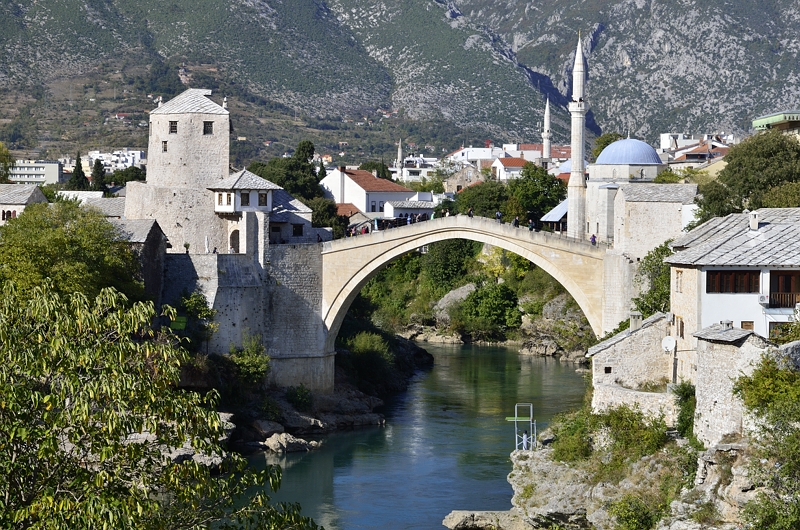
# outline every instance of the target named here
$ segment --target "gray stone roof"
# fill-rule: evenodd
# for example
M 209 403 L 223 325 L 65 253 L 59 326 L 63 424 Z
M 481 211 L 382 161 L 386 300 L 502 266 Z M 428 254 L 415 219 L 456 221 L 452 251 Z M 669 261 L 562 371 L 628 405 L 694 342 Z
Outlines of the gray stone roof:
M 671 246 L 678 252 L 664 260 L 668 263 L 679 265 L 712 266 L 744 266 L 755 267 L 778 266 L 795 267 L 800 266 L 800 209 L 761 209 L 756 212 L 759 216 L 758 230 L 749 230 L 749 214 L 731 214 L 725 217 L 713 219 L 674 241 Z
M 290 222 L 295 215 L 312 213 L 312 210 L 300 201 L 292 196 L 283 189 L 273 190 L 273 209 L 270 215 L 270 221 L 277 222 Z
M 722 324 L 714 324 L 693 334 L 693 336 L 704 340 L 716 342 L 733 343 L 737 342 L 755 333 L 752 331 L 733 327 L 725 329 Z
M 112 198 L 96 198 L 84 200 L 81 204 L 86 207 L 90 207 L 98 209 L 104 216 L 109 217 L 121 218 L 124 217 L 125 205 L 125 197 L 114 197 Z
M 37 185 L 9 184 L 0 184 L 0 204 L 7 205 L 26 205 L 32 202 L 38 202 L 34 199 L 39 198 L 41 202 L 46 202 L 46 199 Z M 41 195 L 41 197 L 36 196 Z
M 156 220 L 152 219 L 130 220 L 112 219 L 110 221 L 117 227 L 122 238 L 126 241 L 132 243 L 144 243 L 151 232 L 154 228 L 162 231 Z
M 213 114 L 225 115 L 229 114 L 228 110 L 217 104 L 207 97 L 213 93 L 210 89 L 189 89 L 165 103 L 150 112 L 151 115 L 156 114 L 181 114 L 190 113 Z
M 434 209 L 434 203 L 427 201 L 389 201 L 387 202 L 396 208 L 413 209 Z
M 217 182 L 212 186 L 207 189 L 214 190 L 279 190 L 283 188 L 245 169 L 233 174 L 227 178 Z
M 627 329 L 592 347 L 587 352 L 586 357 L 592 357 L 598 353 L 626 339 L 633 334 L 654 324 L 666 318 L 665 313 L 657 312 L 646 319 L 642 321 L 641 327 L 636 330 Z
M 621 186 L 621 191 L 625 196 L 626 202 L 662 202 L 688 204 L 692 204 L 698 192 L 698 186 L 695 184 L 667 184 L 645 183 L 637 183 L 633 184 L 625 184 Z

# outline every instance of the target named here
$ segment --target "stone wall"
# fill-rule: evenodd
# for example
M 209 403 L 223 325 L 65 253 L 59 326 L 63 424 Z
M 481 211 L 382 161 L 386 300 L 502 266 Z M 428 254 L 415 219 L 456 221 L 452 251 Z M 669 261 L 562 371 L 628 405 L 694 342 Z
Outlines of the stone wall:
M 770 345 L 767 340 L 757 335 L 751 335 L 739 344 L 699 340 L 697 349 L 696 404 L 694 432 L 698 439 L 707 446 L 712 446 L 720 442 L 726 434 L 741 434 L 746 423 L 744 407 L 740 399 L 734 395 L 732 391 L 735 379 L 741 375 L 750 375 L 764 352 Z
M 614 248 L 632 257 L 641 259 L 649 252 L 659 245 L 669 239 L 673 239 L 681 235 L 683 229 L 682 214 L 683 205 L 678 202 L 631 202 L 625 201 L 625 193 L 622 191 L 617 194 L 614 207 L 614 226 L 615 230 L 614 239 Z
M 613 343 L 592 355 L 593 385 L 620 385 L 630 388 L 639 388 L 643 383 L 665 380 L 671 381 L 672 377 L 673 357 L 672 353 L 665 353 L 660 342 L 668 335 L 669 323 L 663 315 L 658 320 L 630 333 L 623 339 Z M 596 395 L 592 402 L 595 403 Z
M 674 265 L 671 269 L 671 305 L 670 309 L 674 316 L 671 334 L 676 340 L 678 364 L 677 369 L 677 379 L 694 383 L 697 372 L 697 339 L 691 335 L 699 330 L 698 325 L 698 304 L 702 273 L 699 269 L 674 267 Z
M 602 326 L 603 332 L 607 333 L 616 328 L 620 322 L 629 318 L 631 307 L 631 300 L 636 294 L 633 283 L 637 267 L 636 262 L 629 257 L 615 250 L 608 250 L 604 258 L 603 297 Z
M 637 406 L 647 417 L 656 417 L 662 414 L 667 425 L 672 426 L 676 424 L 678 411 L 675 395 L 668 391 L 663 393 L 645 392 L 628 389 L 615 385 L 594 384 L 592 406 L 594 412 L 600 412 L 623 405 L 631 407 Z
M 265 268 L 267 288 L 265 303 L 265 345 L 272 359 L 272 372 L 269 379 L 280 386 L 303 384 L 317 391 L 330 392 L 333 388 L 333 373 L 334 351 L 325 352 L 326 328 L 321 316 L 322 300 L 322 267 L 321 244 L 271 245 L 269 265 Z

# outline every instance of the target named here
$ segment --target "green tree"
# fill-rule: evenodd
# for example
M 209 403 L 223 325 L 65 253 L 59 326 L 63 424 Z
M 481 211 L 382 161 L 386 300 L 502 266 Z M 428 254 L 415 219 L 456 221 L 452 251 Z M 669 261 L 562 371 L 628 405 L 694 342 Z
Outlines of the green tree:
M 439 289 L 445 292 L 449 291 L 460 280 L 466 275 L 469 261 L 480 251 L 481 244 L 459 239 L 451 239 L 430 244 L 427 251 L 422 260 L 422 272 L 431 283 Z
M 105 191 L 105 169 L 101 160 L 100 159 L 96 159 L 93 165 L 91 176 L 91 186 L 92 190 L 97 191 Z
M 560 203 L 566 196 L 566 187 L 564 183 L 549 173 L 543 168 L 528 161 L 523 167 L 519 178 L 510 180 L 508 184 L 508 193 L 511 198 L 515 198 L 524 211 L 520 216 L 524 223 L 530 217 L 536 222 L 545 214 Z M 505 212 L 509 217 L 512 212 Z
M 608 133 L 605 133 L 596 138 L 594 147 L 592 151 L 592 157 L 595 161 L 605 147 L 616 141 L 624 138 L 623 135 L 617 132 L 612 132 Z
M 313 165 L 310 161 L 314 154 L 314 146 L 312 142 L 305 140 L 300 142 L 293 156 L 288 158 L 274 158 L 265 163 L 259 162 L 252 163 L 247 169 L 253 173 L 280 186 L 288 193 L 296 198 L 307 201 L 323 195 L 322 190 L 319 184 L 318 176 Z
M 382 179 L 391 180 L 392 177 L 388 167 L 385 163 L 376 161 L 368 161 L 361 164 L 358 169 L 373 172 L 371 171 L 376 171 L 377 177 Z
M 520 327 L 522 314 L 518 308 L 518 300 L 515 292 L 504 284 L 491 283 L 483 285 L 468 295 L 464 301 L 450 311 L 452 327 L 462 333 L 470 333 L 474 338 L 485 339 L 499 339 L 504 338 L 504 331 Z
M 121 170 L 117 170 L 113 172 L 110 178 L 105 178 L 109 185 L 112 181 L 115 185 L 122 185 L 130 181 L 143 181 L 146 179 L 146 175 L 145 171 L 138 167 L 132 166 Z
M 139 278 L 140 266 L 138 260 L 126 242 L 122 240 L 117 229 L 99 213 L 82 208 L 74 201 L 62 201 L 50 205 L 46 203 L 29 205 L 20 216 L 0 228 L 0 264 L 0 284 L 14 282 L 18 291 L 26 294 L 52 278 L 56 290 L 62 293 L 82 292 L 92 299 L 105 287 L 114 287 L 133 300 L 144 299 L 143 285 Z
M 746 408 L 757 417 L 757 435 L 753 437 L 756 447 L 756 452 L 748 475 L 756 484 L 765 486 L 757 498 L 746 505 L 743 513 L 745 521 L 751 528 L 787 530 L 800 527 L 800 441 L 800 374 L 789 359 L 765 355 L 750 376 L 742 376 L 735 382 L 734 392 L 741 397 Z
M 336 203 L 333 200 L 322 197 L 317 197 L 306 201 L 307 205 L 312 209 L 312 226 L 320 228 L 329 227 L 333 229 L 333 238 L 339 238 L 344 237 L 350 220 L 345 216 L 338 215 Z
M 322 181 L 327 175 L 327 172 L 322 161 L 320 159 L 319 166 L 317 172 L 317 177 L 318 181 Z
M 81 158 L 79 152 L 76 157 L 76 163 L 72 175 L 67 183 L 66 189 L 71 190 L 89 190 L 89 182 L 84 173 Z
M 458 212 L 464 214 L 472 207 L 474 211 L 475 215 L 493 218 L 496 211 L 502 208 L 509 196 L 507 187 L 502 183 L 495 181 L 487 181 L 476 185 L 468 187 L 462 190 L 456 197 L 456 207 Z
M 788 182 L 770 189 L 764 196 L 762 202 L 762 206 L 768 208 L 793 208 L 800 207 L 800 182 Z
M 765 196 L 771 189 L 787 183 L 800 181 L 800 144 L 794 136 L 784 135 L 780 131 L 774 130 L 766 133 L 755 135 L 732 147 L 725 158 L 727 165 L 720 172 L 717 180 L 701 186 L 701 195 L 696 199 L 699 209 L 697 216 L 700 221 L 705 221 L 713 217 L 742 211 L 746 208 L 752 210 L 762 207 Z
M 0 143 L 0 183 L 9 183 L 9 176 L 11 168 L 13 167 L 15 162 L 10 152 L 4 145 L 1 141 Z
M 640 262 L 634 281 L 641 291 L 641 294 L 632 300 L 636 308 L 645 318 L 655 313 L 668 311 L 670 306 L 670 265 L 663 260 L 671 255 L 672 251 L 669 246 L 672 240 L 668 240 L 646 254 Z
M 268 484 L 274 492 L 280 483 L 280 468 L 269 466 L 262 472 L 251 471 L 243 458 L 226 452 L 219 443 L 224 431 L 215 407 L 216 393 L 201 394 L 177 389 L 181 366 L 189 356 L 166 331 L 156 332 L 150 326 L 156 316 L 152 303 L 127 304 L 124 297 L 112 289 L 105 289 L 93 300 L 79 293 L 63 296 L 55 291 L 50 281 L 23 296 L 11 285 L 6 286 L 0 305 L 0 349 L 3 361 L 0 365 L 0 454 L 0 525 L 4 528 L 128 528 L 161 529 L 204 528 L 213 523 L 224 529 L 246 524 L 251 528 L 316 528 L 312 521 L 300 516 L 298 506 L 272 507 L 264 490 L 248 498 L 246 488 Z M 185 448 L 193 452 L 195 458 L 170 457 L 170 452 Z M 219 474 L 201 460 L 219 461 Z

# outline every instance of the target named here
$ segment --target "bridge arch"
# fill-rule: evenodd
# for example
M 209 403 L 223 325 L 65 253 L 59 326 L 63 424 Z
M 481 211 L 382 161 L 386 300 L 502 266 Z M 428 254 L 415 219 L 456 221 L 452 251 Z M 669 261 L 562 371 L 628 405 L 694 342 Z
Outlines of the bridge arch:
M 451 216 L 360 236 L 326 242 L 323 246 L 323 291 L 322 314 L 327 332 L 325 346 L 325 352 L 333 352 L 335 341 L 347 310 L 363 286 L 379 271 L 401 255 L 432 243 L 449 239 L 467 239 L 499 247 L 522 256 L 543 269 L 566 288 L 585 314 L 595 334 L 601 335 L 602 329 L 605 248 L 592 245 L 588 242 L 575 240 L 544 232 L 533 232 L 484 218 L 461 216 Z

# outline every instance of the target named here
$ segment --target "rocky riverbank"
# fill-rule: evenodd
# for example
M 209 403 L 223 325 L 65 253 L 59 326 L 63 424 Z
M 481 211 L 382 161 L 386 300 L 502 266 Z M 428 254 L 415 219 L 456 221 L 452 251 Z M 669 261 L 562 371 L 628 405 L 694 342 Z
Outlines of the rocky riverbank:
M 566 464 L 552 460 L 552 448 L 545 446 L 533 451 L 516 451 L 511 454 L 513 468 L 507 479 L 513 488 L 512 509 L 507 512 L 483 512 L 453 511 L 444 519 L 443 525 L 453 530 L 519 530 L 542 529 L 579 530 L 611 530 L 618 525 L 609 511 L 613 504 L 633 494 L 639 496 L 658 489 L 674 469 L 674 452 L 664 451 L 644 457 L 633 464 L 626 477 L 617 483 L 593 481 L 590 469 L 579 464 Z M 693 484 L 681 490 L 679 497 L 670 502 L 665 515 L 652 527 L 658 530 L 731 530 L 740 528 L 739 514 L 744 505 L 759 493 L 747 477 L 748 441 L 743 440 L 734 444 L 720 444 L 699 454 L 697 458 L 697 473 Z M 686 443 L 678 439 L 675 444 Z

